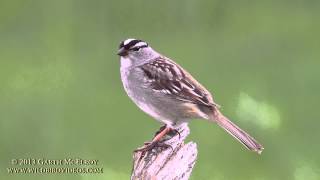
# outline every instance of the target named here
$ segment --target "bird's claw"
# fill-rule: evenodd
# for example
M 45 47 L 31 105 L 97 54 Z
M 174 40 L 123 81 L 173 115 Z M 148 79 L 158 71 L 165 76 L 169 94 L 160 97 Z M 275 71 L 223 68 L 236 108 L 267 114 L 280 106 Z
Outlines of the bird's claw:
M 146 152 L 151 150 L 156 147 L 165 148 L 171 148 L 173 152 L 173 147 L 171 145 L 161 142 L 145 142 L 143 147 L 137 148 L 139 149 L 134 150 L 134 152 Z
M 181 139 L 181 135 L 179 131 L 177 129 L 173 129 L 168 133 L 173 133 L 172 137 L 173 135 L 174 137 L 177 133 L 179 135 L 179 139 Z

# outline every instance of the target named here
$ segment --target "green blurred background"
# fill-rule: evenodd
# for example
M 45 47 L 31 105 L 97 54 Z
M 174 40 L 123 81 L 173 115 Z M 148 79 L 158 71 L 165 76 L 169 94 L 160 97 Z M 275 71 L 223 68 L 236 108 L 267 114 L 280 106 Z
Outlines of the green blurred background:
M 198 159 L 192 175 L 192 179 L 242 179 L 265 180 L 269 179 L 308 180 L 320 179 L 320 157 L 318 104 L 320 87 L 320 2 L 316 0 L 246 1 L 204 0 L 167 1 L 137 0 L 132 1 L 64 0 L 51 1 L 47 0 L 0 0 L 0 169 L 0 179 L 81 179 L 85 180 L 120 179 L 128 179 L 131 171 L 132 150 L 151 138 L 160 125 L 138 109 L 127 97 L 122 87 L 119 72 L 119 57 L 115 56 L 120 41 L 129 37 L 144 39 L 154 48 L 177 61 L 213 93 L 218 104 L 222 105 L 223 112 L 265 145 L 265 151 L 259 156 L 246 150 L 221 129 L 204 121 L 190 122 L 191 134 L 188 139 L 197 142 L 199 152 Z M 11 166 L 9 161 L 13 158 L 41 158 L 58 159 L 68 157 L 77 157 L 100 160 L 99 165 L 104 167 L 104 173 L 95 175 L 36 175 L 8 174 L 6 168 Z

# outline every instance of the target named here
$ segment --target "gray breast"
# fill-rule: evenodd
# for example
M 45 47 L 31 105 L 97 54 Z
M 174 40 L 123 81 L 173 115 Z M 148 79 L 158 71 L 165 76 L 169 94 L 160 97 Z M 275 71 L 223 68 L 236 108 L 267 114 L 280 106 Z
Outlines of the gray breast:
M 175 99 L 170 98 L 167 94 L 155 91 L 150 88 L 150 83 L 148 79 L 142 70 L 138 68 L 135 68 L 128 70 L 121 69 L 121 76 L 123 85 L 128 95 L 139 108 L 157 120 L 164 123 L 169 123 L 167 122 L 175 123 L 178 121 L 182 121 L 188 119 L 188 117 L 184 115 L 184 109 L 181 105 L 181 102 L 179 102 Z

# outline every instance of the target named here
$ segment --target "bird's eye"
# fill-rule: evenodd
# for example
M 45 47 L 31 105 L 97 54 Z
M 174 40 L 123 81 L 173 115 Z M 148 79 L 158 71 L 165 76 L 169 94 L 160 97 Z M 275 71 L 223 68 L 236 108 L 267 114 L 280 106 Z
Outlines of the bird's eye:
M 138 47 L 136 47 L 131 49 L 134 51 L 139 51 L 140 48 Z

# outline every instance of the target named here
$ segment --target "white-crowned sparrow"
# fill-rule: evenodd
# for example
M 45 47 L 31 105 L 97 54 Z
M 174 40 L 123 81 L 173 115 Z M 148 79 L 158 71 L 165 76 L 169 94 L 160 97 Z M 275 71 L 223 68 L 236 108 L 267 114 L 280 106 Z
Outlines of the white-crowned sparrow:
M 139 108 L 157 120 L 166 125 L 155 137 L 149 147 L 157 142 L 170 131 L 182 123 L 187 122 L 191 119 L 199 118 L 208 120 L 216 123 L 241 143 L 248 149 L 260 154 L 264 147 L 248 134 L 233 123 L 219 111 L 219 106 L 214 102 L 210 93 L 185 70 L 176 63 L 152 49 L 147 43 L 141 40 L 133 39 L 128 39 L 121 42 L 119 47 L 118 54 L 121 58 L 121 77 L 124 88 L 128 95 Z

